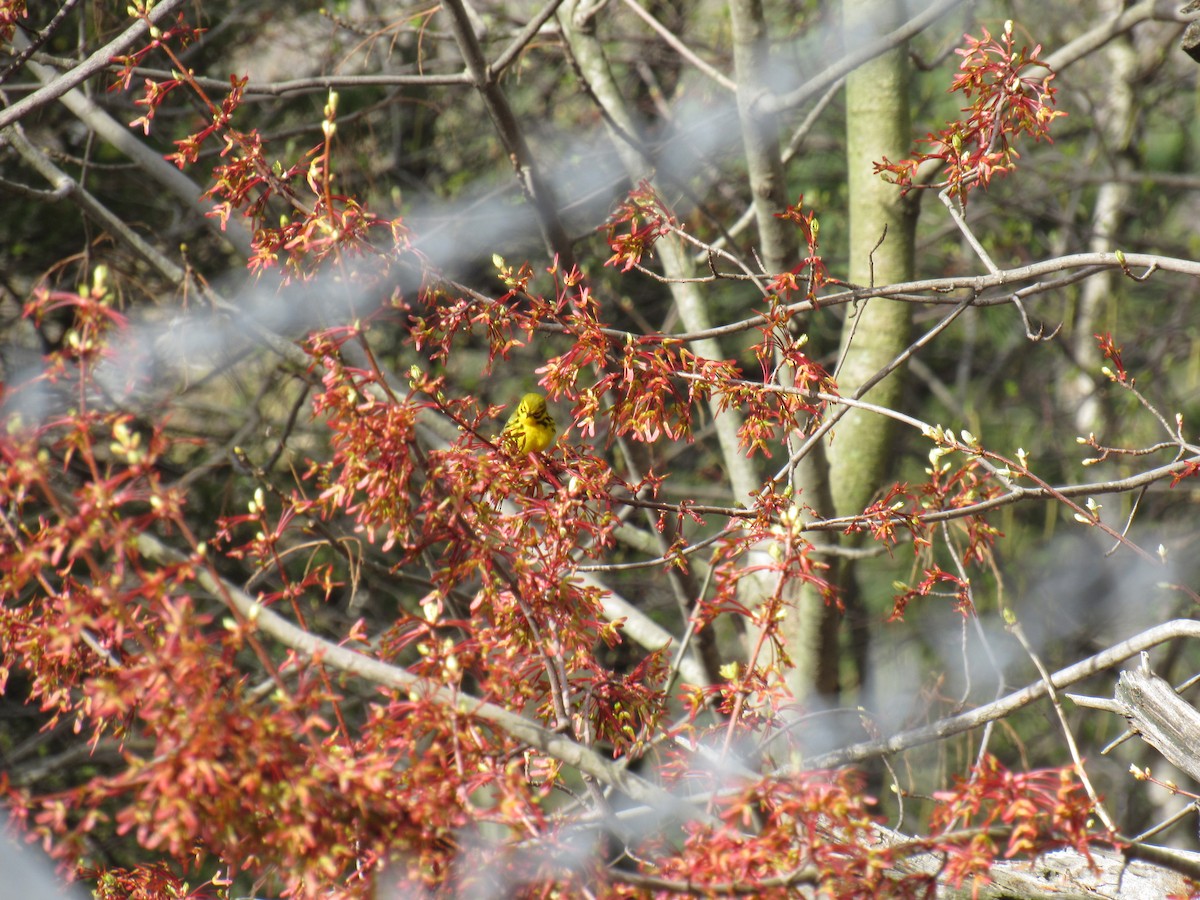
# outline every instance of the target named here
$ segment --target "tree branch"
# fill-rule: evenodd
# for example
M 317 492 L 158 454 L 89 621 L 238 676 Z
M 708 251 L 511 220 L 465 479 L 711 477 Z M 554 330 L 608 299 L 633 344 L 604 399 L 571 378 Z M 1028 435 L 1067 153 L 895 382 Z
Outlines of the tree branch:
M 629 798 L 649 805 L 666 813 L 689 819 L 705 818 L 699 809 L 617 764 L 607 760 L 595 751 L 513 712 L 460 691 L 453 691 L 405 670 L 325 640 L 293 624 L 229 582 L 216 576 L 207 564 L 193 562 L 198 583 L 219 598 L 258 629 L 304 657 L 312 661 L 393 689 L 419 693 L 448 708 L 491 724 L 515 739 L 570 765 L 625 794 Z M 133 540 L 138 552 L 157 563 L 176 565 L 191 562 L 185 555 L 143 531 Z
M 571 242 L 559 216 L 558 206 L 552 188 L 545 182 L 506 96 L 498 84 L 495 71 L 488 65 L 461 0 L 445 0 L 444 8 L 450 19 L 451 29 L 474 85 L 481 97 L 515 170 L 522 188 L 534 209 L 549 253 L 557 258 L 563 269 L 569 271 L 575 267 L 575 258 Z
M 1013 302 L 1013 292 L 986 297 L 980 295 L 985 291 L 1073 269 L 1091 269 L 1080 275 L 1076 272 L 1072 280 L 1117 268 L 1128 273 L 1134 267 L 1187 275 L 1200 278 L 1200 261 L 1151 254 L 1107 252 L 1071 254 L 990 274 L 926 279 L 888 284 L 874 287 L 856 286 L 820 297 L 814 303 L 806 300 L 790 304 L 786 307 L 793 312 L 805 312 L 874 297 L 887 297 L 904 302 L 954 306 L 962 302 L 962 297 L 949 296 L 953 291 L 971 291 L 973 295 L 969 304 L 976 307 L 1002 306 Z M 762 316 L 755 316 L 717 327 L 663 335 L 665 341 L 697 341 L 724 336 L 762 327 Z M 1022 297 L 1063 287 L 1063 282 L 1056 281 L 1022 290 Z M 916 296 L 924 293 L 934 294 L 928 297 Z
M 732 93 L 737 91 L 738 85 L 697 55 L 639 4 L 636 0 L 624 0 L 625 5 L 647 24 L 656 34 L 682 58 L 719 85 Z
M 928 725 L 898 733 L 887 738 L 862 742 L 806 759 L 803 766 L 807 770 L 829 768 L 859 762 L 942 740 L 1006 717 L 1047 695 L 1048 684 L 1060 690 L 1110 668 L 1150 648 L 1169 641 L 1183 638 L 1200 639 L 1200 620 L 1178 619 L 1159 625 L 1050 675 L 1048 680 L 1039 680 L 1018 691 L 968 712 L 942 719 Z
M 93 53 L 83 62 L 69 71 L 62 74 L 46 85 L 17 102 L 0 111 L 0 129 L 12 124 L 31 112 L 51 102 L 94 75 L 108 68 L 113 57 L 121 55 L 139 41 L 147 33 L 147 23 L 139 19 L 116 38 Z M 157 26 L 184 6 L 187 0 L 160 0 L 149 13 L 149 21 Z
M 228 241 L 243 258 L 249 258 L 252 254 L 251 236 L 241 222 L 230 218 L 224 229 L 218 220 L 207 215 L 212 207 L 203 200 L 204 191 L 190 178 L 141 141 L 123 124 L 117 121 L 78 89 L 69 89 L 60 96 L 61 103 L 94 132 L 132 160 L 148 176 L 186 204 L 199 215 L 206 228 L 221 240 Z M 54 82 L 55 74 L 51 68 L 30 60 L 26 67 L 47 86 Z M 14 46 L 19 47 L 27 41 L 20 35 L 14 37 Z
M 942 0 L 912 18 L 896 29 L 861 48 L 846 55 L 800 87 L 788 93 L 761 98 L 757 105 L 763 115 L 777 114 L 801 105 L 821 93 L 850 72 L 878 56 L 904 43 L 942 18 L 965 0 Z

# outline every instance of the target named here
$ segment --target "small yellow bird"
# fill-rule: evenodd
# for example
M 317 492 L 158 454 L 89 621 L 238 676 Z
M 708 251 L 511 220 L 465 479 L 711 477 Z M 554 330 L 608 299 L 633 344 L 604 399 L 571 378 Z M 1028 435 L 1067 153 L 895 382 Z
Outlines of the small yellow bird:
M 531 452 L 545 451 L 554 444 L 556 437 L 556 423 L 548 410 L 545 398 L 539 394 L 530 392 L 524 395 L 506 423 L 500 438 L 502 445 L 509 452 L 516 456 L 522 456 Z

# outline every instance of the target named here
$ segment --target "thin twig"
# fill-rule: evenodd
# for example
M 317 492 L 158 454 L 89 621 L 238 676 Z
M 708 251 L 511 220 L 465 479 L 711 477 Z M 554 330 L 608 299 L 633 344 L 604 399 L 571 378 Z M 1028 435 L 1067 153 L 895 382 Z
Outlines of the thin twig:
M 736 93 L 737 85 L 730 79 L 697 55 L 648 12 L 641 7 L 635 0 L 623 0 L 626 6 L 651 27 L 653 31 L 685 60 L 729 92 Z
M 1200 620 L 1177 619 L 1149 629 L 1087 658 L 1038 680 L 1019 690 L 978 708 L 881 739 L 861 742 L 804 759 L 805 770 L 827 768 L 856 763 L 939 741 L 1007 717 L 1045 696 L 1049 687 L 1060 690 L 1111 668 L 1143 651 L 1172 640 L 1183 639 L 1200 640 Z
M 1046 687 L 1046 691 L 1062 729 L 1077 775 L 1087 794 L 1097 815 L 1111 834 L 1115 834 L 1118 830 L 1091 782 L 1087 774 L 1074 737 L 1049 673 L 1027 639 L 1019 622 L 1013 620 L 1010 629 L 1037 669 Z

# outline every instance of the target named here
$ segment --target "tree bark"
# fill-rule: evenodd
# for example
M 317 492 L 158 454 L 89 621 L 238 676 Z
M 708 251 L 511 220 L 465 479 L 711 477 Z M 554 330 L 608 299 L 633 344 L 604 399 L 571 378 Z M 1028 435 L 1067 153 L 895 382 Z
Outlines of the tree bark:
M 874 163 L 886 156 L 895 160 L 907 156 L 911 145 L 907 45 L 901 45 L 852 71 L 846 82 L 847 157 L 849 196 L 849 281 L 863 285 L 906 281 L 912 278 L 916 207 L 901 197 L 898 189 L 874 173 Z M 832 500 L 837 516 L 857 514 L 868 505 L 888 475 L 894 422 L 853 409 L 837 424 L 828 446 Z M 848 396 L 905 348 L 911 331 L 908 305 L 874 299 L 849 312 L 843 326 L 839 363 L 835 373 L 840 393 Z M 843 28 L 848 47 L 868 42 L 899 25 L 904 19 L 903 3 L 892 0 L 843 0 Z M 861 681 L 866 679 L 867 636 L 853 562 L 845 559 L 838 567 L 837 577 L 852 628 L 852 649 Z M 897 372 L 870 389 L 869 401 L 893 408 L 899 406 L 903 384 Z M 826 693 L 839 688 L 838 647 L 825 645 L 823 649 L 818 683 Z

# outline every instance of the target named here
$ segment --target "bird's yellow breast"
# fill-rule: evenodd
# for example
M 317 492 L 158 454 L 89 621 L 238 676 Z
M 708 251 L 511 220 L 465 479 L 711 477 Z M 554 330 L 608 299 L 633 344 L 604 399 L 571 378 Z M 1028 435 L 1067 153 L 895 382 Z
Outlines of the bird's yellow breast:
M 549 411 L 545 400 L 541 395 L 534 393 L 526 393 L 508 420 L 502 434 L 503 441 L 518 455 L 544 451 L 554 444 L 556 436 L 556 423 Z

